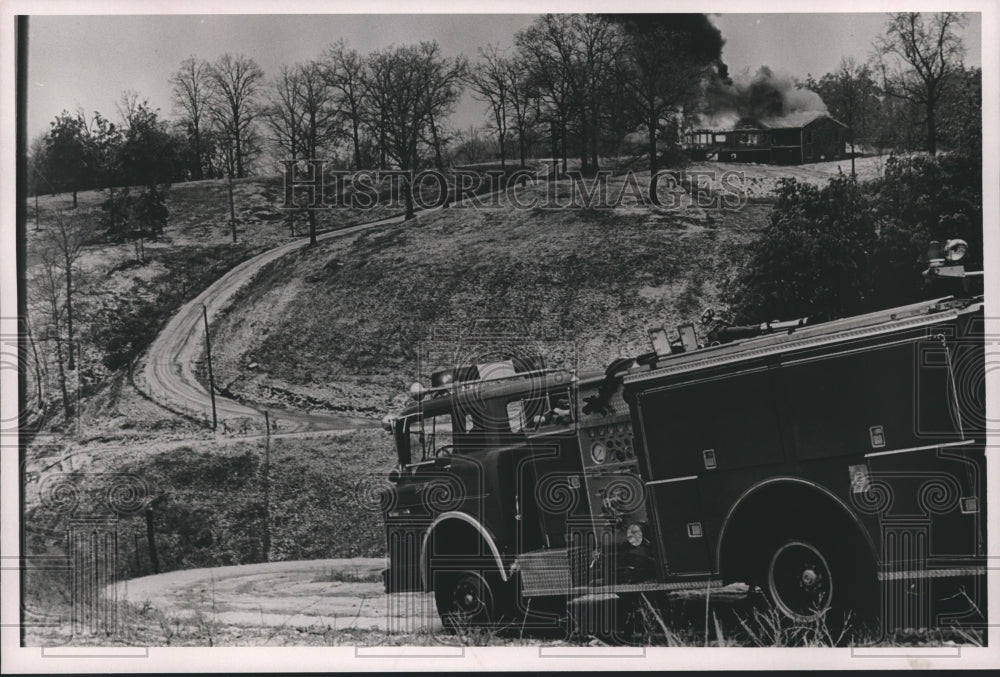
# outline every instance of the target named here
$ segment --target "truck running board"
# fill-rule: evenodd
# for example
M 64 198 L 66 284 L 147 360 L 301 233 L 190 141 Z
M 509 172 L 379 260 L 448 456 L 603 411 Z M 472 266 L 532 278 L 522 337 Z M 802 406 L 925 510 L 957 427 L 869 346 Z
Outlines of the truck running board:
M 567 548 L 555 548 L 524 553 L 518 556 L 511 570 L 520 572 L 522 597 L 527 598 L 553 596 L 575 597 L 594 594 L 620 594 L 644 592 L 716 589 L 722 587 L 722 581 L 718 579 L 677 581 L 666 583 L 651 581 L 595 586 L 572 586 Z

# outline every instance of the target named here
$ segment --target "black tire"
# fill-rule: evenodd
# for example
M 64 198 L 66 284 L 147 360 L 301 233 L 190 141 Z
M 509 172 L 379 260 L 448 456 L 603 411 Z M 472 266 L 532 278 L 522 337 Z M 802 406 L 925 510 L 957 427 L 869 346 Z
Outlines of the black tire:
M 466 628 L 490 628 L 499 620 L 495 581 L 492 576 L 473 570 L 460 570 L 452 572 L 440 572 L 436 579 L 434 592 L 437 609 L 445 628 L 451 631 L 456 631 Z
M 833 537 L 825 539 L 799 534 L 770 541 L 770 545 L 762 549 L 757 561 L 755 581 L 775 608 L 792 621 L 807 624 L 822 620 L 830 631 L 838 635 L 845 630 L 858 630 L 870 623 L 877 605 L 878 591 L 874 564 L 868 554 L 845 539 Z

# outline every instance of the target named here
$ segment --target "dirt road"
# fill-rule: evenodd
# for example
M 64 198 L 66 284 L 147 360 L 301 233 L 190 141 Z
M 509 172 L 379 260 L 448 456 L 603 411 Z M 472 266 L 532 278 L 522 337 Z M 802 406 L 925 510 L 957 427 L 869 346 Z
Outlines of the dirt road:
M 201 358 L 205 345 L 203 305 L 206 309 L 209 322 L 228 305 L 236 292 L 267 264 L 281 257 L 308 246 L 308 239 L 298 240 L 276 247 L 238 265 L 181 308 L 158 335 L 136 371 L 135 385 L 157 403 L 172 411 L 210 422 L 212 418 L 211 396 L 195 375 L 195 362 Z M 332 414 L 269 409 L 272 423 L 279 432 L 297 432 L 309 430 L 339 429 L 374 425 L 371 420 Z M 263 413 L 261 409 L 226 398 L 216 393 L 215 401 L 220 431 L 245 426 L 248 421 L 257 427 L 262 427 Z M 321 241 L 351 235 L 367 229 L 402 222 L 401 215 L 324 233 L 317 237 Z
M 200 616 L 223 625 L 250 628 L 277 628 L 378 630 L 387 634 L 403 634 L 442 629 L 431 596 L 417 593 L 385 595 L 380 573 L 386 566 L 381 557 L 281 562 L 184 570 L 139 578 L 119 583 L 114 590 L 117 599 L 141 606 L 146 602 L 169 617 L 190 619 Z

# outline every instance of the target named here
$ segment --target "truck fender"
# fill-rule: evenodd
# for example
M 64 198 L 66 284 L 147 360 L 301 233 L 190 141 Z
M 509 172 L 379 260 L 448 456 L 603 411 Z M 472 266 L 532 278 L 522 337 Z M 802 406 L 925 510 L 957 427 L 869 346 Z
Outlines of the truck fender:
M 761 481 L 746 489 L 737 499 L 729 509 L 722 523 L 716 545 L 715 562 L 715 569 L 717 573 L 721 571 L 722 563 L 722 549 L 728 535 L 727 531 L 732 518 L 746 501 L 759 493 L 763 488 L 777 484 L 788 485 L 795 485 L 799 487 L 808 487 L 837 506 L 846 518 L 850 520 L 862 536 L 875 562 L 880 561 L 875 544 L 872 540 L 871 536 L 858 517 L 840 498 L 828 489 L 814 482 L 799 477 L 789 476 L 769 478 Z
M 420 563 L 420 573 L 422 585 L 425 591 L 430 590 L 430 573 L 428 569 L 430 537 L 436 528 L 442 523 L 448 520 L 456 520 L 463 521 L 471 525 L 479 534 L 483 541 L 487 544 L 494 559 L 502 580 L 506 582 L 509 577 L 503 565 L 499 550 L 492 535 L 486 527 L 480 522 L 466 513 L 455 511 L 450 511 L 439 514 L 426 529 L 422 541 Z

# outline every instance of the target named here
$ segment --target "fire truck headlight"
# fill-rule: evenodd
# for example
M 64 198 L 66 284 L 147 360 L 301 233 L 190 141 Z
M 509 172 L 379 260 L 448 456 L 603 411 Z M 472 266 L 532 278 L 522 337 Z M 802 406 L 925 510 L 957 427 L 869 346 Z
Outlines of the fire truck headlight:
M 626 539 L 629 544 L 634 547 L 638 547 L 643 543 L 644 537 L 641 526 L 637 524 L 632 524 L 628 526 L 626 533 Z
M 424 388 L 420 382 L 414 382 L 409 388 L 409 393 L 412 399 L 419 401 L 423 398 L 424 392 Z
M 968 250 L 968 245 L 963 239 L 952 239 L 947 241 L 945 249 L 946 249 L 946 257 L 948 261 L 954 263 L 960 261 L 966 254 Z

